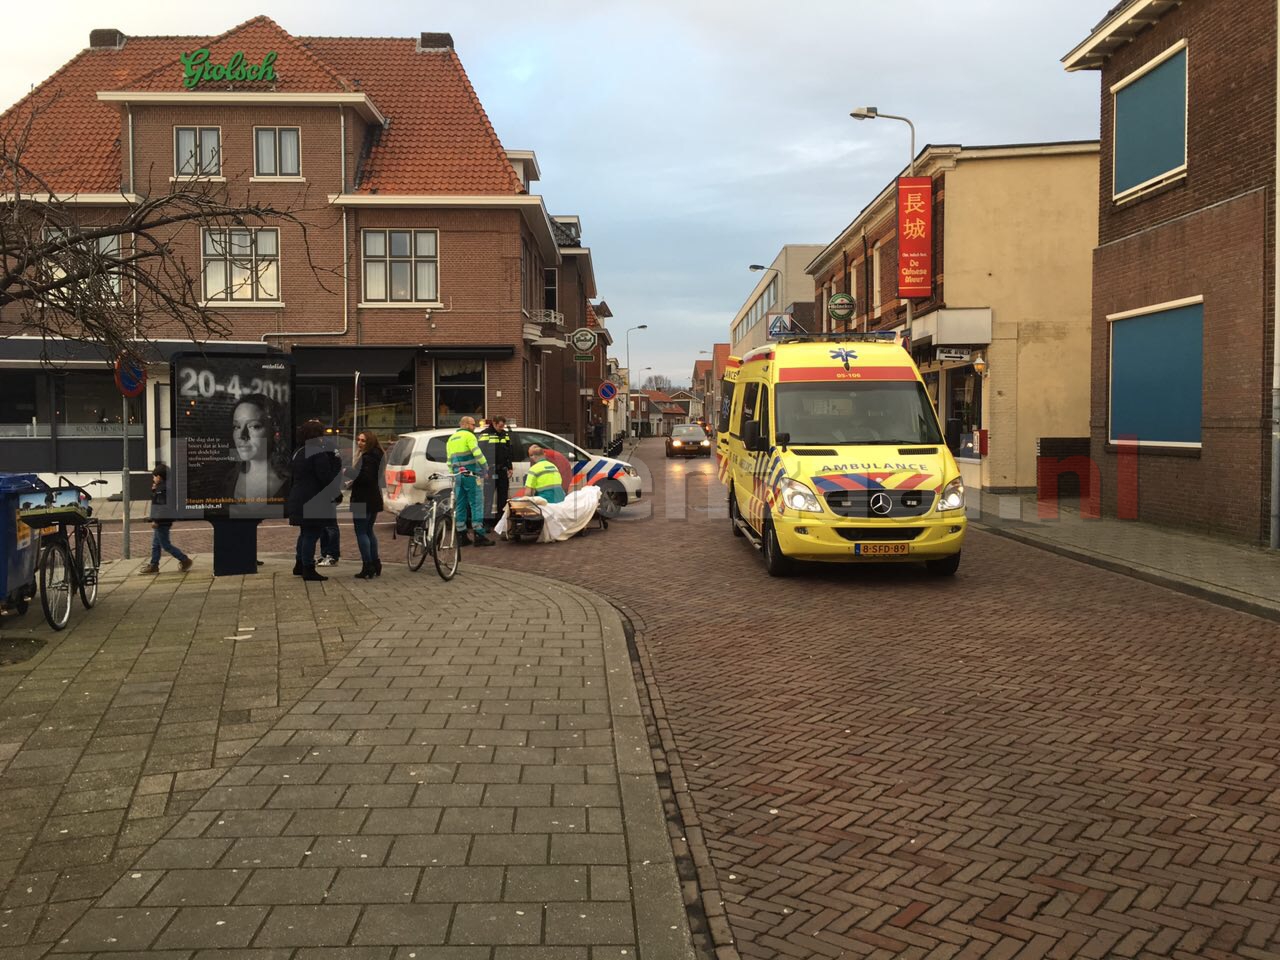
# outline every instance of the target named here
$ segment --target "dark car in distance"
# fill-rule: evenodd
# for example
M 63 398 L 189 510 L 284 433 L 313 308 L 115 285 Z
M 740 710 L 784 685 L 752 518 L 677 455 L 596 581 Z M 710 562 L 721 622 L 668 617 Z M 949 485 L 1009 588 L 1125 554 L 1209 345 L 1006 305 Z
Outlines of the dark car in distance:
M 696 423 L 678 424 L 673 428 L 671 435 L 666 438 L 666 455 L 668 459 L 677 456 L 710 456 L 711 448 L 711 442 L 706 431 Z

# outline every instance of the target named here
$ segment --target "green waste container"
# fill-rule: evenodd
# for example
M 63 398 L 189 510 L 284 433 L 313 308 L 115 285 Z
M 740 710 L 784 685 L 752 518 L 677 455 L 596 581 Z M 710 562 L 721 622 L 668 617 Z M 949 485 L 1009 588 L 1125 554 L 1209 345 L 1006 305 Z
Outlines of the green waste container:
M 36 593 L 35 575 L 40 543 L 40 531 L 19 519 L 18 512 L 21 508 L 43 502 L 47 485 L 34 474 L 0 474 L 0 608 L 10 608 L 22 613 L 26 611 L 28 602 Z

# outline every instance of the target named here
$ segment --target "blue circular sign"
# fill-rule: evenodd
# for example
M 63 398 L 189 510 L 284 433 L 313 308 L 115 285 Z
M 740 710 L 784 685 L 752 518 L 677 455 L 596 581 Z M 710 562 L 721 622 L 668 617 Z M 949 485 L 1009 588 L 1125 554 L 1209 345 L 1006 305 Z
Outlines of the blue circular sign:
M 610 401 L 616 397 L 618 393 L 618 387 L 611 382 L 607 381 L 603 381 L 599 386 L 597 391 L 600 398 L 606 401 Z
M 135 359 L 126 355 L 121 355 L 116 361 L 114 371 L 114 379 L 120 393 L 127 398 L 135 398 L 141 395 L 145 390 L 147 376 L 145 367 Z

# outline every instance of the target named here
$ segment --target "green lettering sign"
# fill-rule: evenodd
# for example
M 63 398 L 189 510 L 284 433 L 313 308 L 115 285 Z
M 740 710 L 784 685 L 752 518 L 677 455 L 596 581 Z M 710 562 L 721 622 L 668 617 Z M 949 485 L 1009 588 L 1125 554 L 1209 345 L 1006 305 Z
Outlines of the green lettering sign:
M 210 63 L 210 52 L 208 48 L 201 48 L 193 52 L 182 54 L 180 58 L 184 68 L 183 86 L 194 90 L 199 84 L 209 81 L 238 82 L 264 81 L 271 82 L 277 80 L 273 65 L 278 55 L 275 51 L 267 53 L 260 64 L 246 63 L 243 52 L 236 52 L 226 64 Z

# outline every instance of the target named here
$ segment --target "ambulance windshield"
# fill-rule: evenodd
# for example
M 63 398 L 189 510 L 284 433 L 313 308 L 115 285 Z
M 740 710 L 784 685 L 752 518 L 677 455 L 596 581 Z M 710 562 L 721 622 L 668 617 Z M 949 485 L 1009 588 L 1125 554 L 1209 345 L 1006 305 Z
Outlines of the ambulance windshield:
M 911 381 L 782 383 L 776 387 L 776 432 L 789 434 L 791 445 L 842 444 L 941 444 L 942 440 L 937 418 L 925 389 L 918 381 Z

